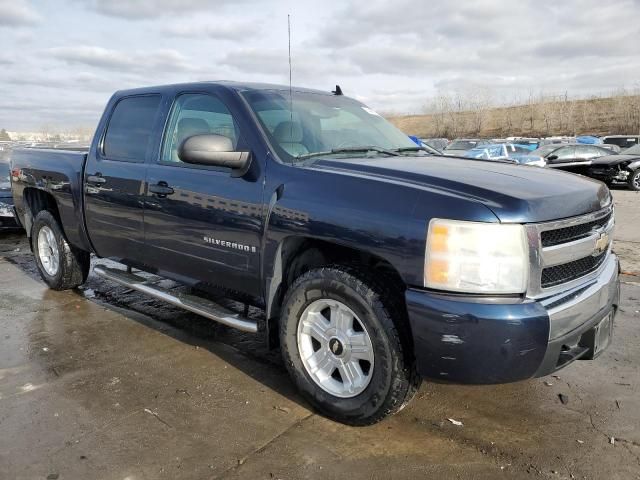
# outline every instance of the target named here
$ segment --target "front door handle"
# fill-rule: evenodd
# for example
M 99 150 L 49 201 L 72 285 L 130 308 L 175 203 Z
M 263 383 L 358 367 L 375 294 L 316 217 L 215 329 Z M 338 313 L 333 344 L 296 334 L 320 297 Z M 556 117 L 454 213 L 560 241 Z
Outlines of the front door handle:
M 106 179 L 103 177 L 101 173 L 97 173 L 94 175 L 88 175 L 86 179 L 86 182 L 94 185 L 101 185 L 105 183 L 106 183 Z
M 171 195 L 174 193 L 174 189 L 168 186 L 167 182 L 161 181 L 156 184 L 149 186 L 149 192 L 154 194 L 161 198 L 165 198 L 167 195 Z

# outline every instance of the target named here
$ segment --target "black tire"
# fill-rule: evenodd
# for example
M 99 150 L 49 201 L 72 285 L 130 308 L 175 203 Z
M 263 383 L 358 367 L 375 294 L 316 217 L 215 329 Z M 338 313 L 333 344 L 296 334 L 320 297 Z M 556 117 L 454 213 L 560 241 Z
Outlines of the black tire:
M 640 191 L 640 169 L 637 169 L 631 173 L 627 181 L 628 181 L 628 188 L 634 191 Z
M 44 210 L 38 213 L 33 222 L 31 238 L 33 250 L 40 275 L 50 288 L 56 290 L 67 290 L 75 288 L 83 284 L 86 280 L 88 276 L 90 267 L 90 254 L 69 244 L 64 235 L 60 227 L 58 222 L 51 212 Z M 41 259 L 38 242 L 39 234 L 43 227 L 48 227 L 52 232 L 58 248 L 59 265 L 55 274 L 51 275 L 44 269 Z
M 409 337 L 402 311 L 390 291 L 379 285 L 373 277 L 355 269 L 339 266 L 331 266 L 312 270 L 299 277 L 288 290 L 285 298 L 280 321 L 280 339 L 283 358 L 290 375 L 303 395 L 320 413 L 341 423 L 357 426 L 373 424 L 401 410 L 413 397 L 421 384 L 421 379 L 417 374 L 410 350 Z M 298 347 L 297 336 L 298 323 L 307 306 L 319 299 L 330 299 L 342 302 L 354 312 L 369 334 L 375 357 L 375 363 L 369 383 L 364 391 L 354 397 L 344 398 L 332 395 L 319 386 L 310 376 L 303 364 Z

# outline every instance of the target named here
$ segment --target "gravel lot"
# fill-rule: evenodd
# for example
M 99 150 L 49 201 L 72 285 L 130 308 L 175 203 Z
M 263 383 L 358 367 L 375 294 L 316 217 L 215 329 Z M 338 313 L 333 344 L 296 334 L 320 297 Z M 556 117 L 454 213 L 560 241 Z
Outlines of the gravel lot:
M 254 479 L 347 478 L 541 478 L 640 479 L 640 252 L 640 194 L 620 189 L 614 191 L 617 221 L 615 249 L 623 267 L 622 303 L 612 346 L 596 361 L 577 362 L 552 377 L 499 386 L 465 386 L 426 382 L 413 403 L 400 414 L 371 428 L 349 428 L 319 417 L 296 395 L 276 352 L 268 352 L 262 339 L 233 331 L 91 276 L 83 291 L 50 292 L 39 279 L 23 234 L 0 234 L 0 479 L 154 479 L 249 478 Z M 560 402 L 559 395 L 566 395 L 567 404 Z M 448 419 L 459 420 L 463 426 L 454 425 Z

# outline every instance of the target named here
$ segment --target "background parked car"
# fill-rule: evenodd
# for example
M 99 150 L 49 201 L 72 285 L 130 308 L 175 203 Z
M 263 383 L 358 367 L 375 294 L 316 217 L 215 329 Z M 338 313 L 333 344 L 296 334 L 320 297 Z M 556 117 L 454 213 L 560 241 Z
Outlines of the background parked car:
M 540 139 L 519 137 L 508 137 L 504 138 L 495 138 L 490 141 L 493 143 L 501 143 L 517 145 L 527 149 L 530 151 L 537 149 L 540 144 Z
M 473 148 L 492 144 L 491 140 L 479 139 L 456 139 L 446 146 L 443 152 L 445 155 L 456 156 L 464 156 L 465 153 Z
M 603 143 L 601 138 L 594 136 L 586 135 L 576 137 L 576 143 L 582 144 L 593 145 L 597 145 L 601 147 L 606 148 L 614 153 L 619 153 L 621 149 L 618 145 L 614 144 L 607 144 Z
M 14 216 L 13 205 L 13 199 L 11 190 L 10 175 L 10 166 L 8 161 L 3 154 L 0 154 L 0 231 L 7 229 L 12 229 L 19 228 Z
M 532 166 L 545 166 L 545 162 L 541 157 L 532 155 L 529 149 L 526 147 L 509 143 L 494 144 L 476 147 L 466 152 L 465 157 L 469 158 L 491 160 L 504 160 L 511 161 L 515 163 L 524 164 Z
M 568 137 L 556 136 L 554 137 L 548 137 L 541 139 L 540 146 L 556 144 L 576 144 L 576 137 Z
M 626 150 L 621 154 L 603 156 L 593 161 L 588 171 L 588 175 L 593 178 L 600 180 L 610 186 L 617 182 L 625 182 L 629 188 L 635 191 L 640 191 L 640 145 L 636 145 Z
M 424 143 L 428 145 L 437 150 L 442 152 L 445 148 L 450 143 L 448 139 L 444 138 L 421 138 L 420 140 Z
M 576 137 L 576 143 L 594 145 L 602 144 L 602 142 L 600 138 L 595 136 L 589 135 L 582 135 Z
M 548 167 L 586 175 L 588 174 L 588 169 L 594 159 L 612 154 L 610 150 L 597 145 L 575 144 L 560 144 L 558 145 L 546 145 L 539 148 L 531 153 L 532 155 L 542 157 L 545 161 Z
M 601 139 L 604 144 L 609 144 L 616 145 L 623 149 L 631 147 L 640 143 L 640 135 L 610 135 L 603 137 Z
M 534 151 L 539 147 L 541 143 L 541 139 L 535 138 L 516 138 L 508 140 L 515 145 L 523 147 L 530 151 Z

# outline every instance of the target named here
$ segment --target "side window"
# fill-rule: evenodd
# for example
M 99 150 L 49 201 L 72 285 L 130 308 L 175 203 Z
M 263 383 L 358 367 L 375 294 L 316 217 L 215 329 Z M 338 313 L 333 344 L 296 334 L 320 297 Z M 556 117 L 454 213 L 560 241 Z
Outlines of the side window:
M 570 159 L 575 157 L 575 147 L 564 147 L 554 151 L 552 155 L 556 155 L 558 159 Z
M 583 146 L 576 146 L 576 152 L 575 157 L 578 159 L 590 159 L 598 156 L 598 148 L 586 145 L 585 145 Z
M 128 97 L 121 100 L 116 104 L 108 124 L 103 145 L 103 155 L 111 159 L 139 162 L 144 162 L 150 143 L 154 122 L 162 99 L 158 94 L 149 96 Z
M 183 141 L 191 136 L 205 134 L 216 134 L 225 136 L 231 139 L 234 149 L 237 148 L 239 133 L 237 125 L 228 109 L 217 97 L 206 94 L 183 94 L 178 97 L 174 103 L 165 135 L 160 161 L 177 163 L 181 162 L 178 156 L 178 148 Z

